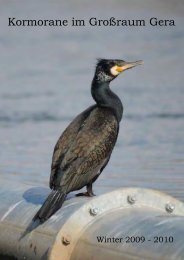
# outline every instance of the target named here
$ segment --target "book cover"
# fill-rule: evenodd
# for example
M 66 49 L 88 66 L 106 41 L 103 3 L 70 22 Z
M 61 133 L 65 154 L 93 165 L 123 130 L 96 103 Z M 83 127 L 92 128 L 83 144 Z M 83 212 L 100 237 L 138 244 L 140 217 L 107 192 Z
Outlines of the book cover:
M 0 48 L 1 52 L 0 71 L 1 84 L 0 89 L 0 202 L 0 259 L 8 259 L 7 256 L 14 257 L 10 259 L 128 259 L 184 259 L 183 235 L 184 195 L 183 187 L 184 145 L 183 134 L 184 120 L 183 49 L 184 39 L 183 18 L 184 4 L 182 0 L 131 1 L 125 0 L 76 1 L 72 0 L 8 1 L 0 0 Z M 55 147 L 57 141 L 69 124 L 81 113 L 94 104 L 97 106 L 84 114 L 70 129 L 61 142 Z M 37 213 L 50 193 L 50 187 L 53 193 L 45 210 L 49 214 Z M 130 70 L 130 62 L 141 61 L 142 64 Z M 36 219 L 44 220 L 29 229 L 36 213 Z M 87 192 L 89 196 L 74 196 L 79 192 Z

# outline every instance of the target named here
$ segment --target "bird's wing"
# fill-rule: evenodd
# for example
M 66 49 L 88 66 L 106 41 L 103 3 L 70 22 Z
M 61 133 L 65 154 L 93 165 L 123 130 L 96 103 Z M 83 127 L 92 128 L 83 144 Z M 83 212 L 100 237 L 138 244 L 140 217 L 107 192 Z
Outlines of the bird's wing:
M 61 163 L 65 155 L 65 154 L 74 141 L 77 135 L 85 120 L 93 109 L 97 106 L 95 105 L 90 107 L 77 116 L 68 126 L 62 134 L 58 140 L 55 146 L 53 154 L 51 168 L 50 183 L 50 187 L 51 189 L 54 188 L 58 171 L 59 171 Z
M 63 187 L 69 192 L 70 191 L 79 189 L 86 185 L 98 174 L 99 170 L 103 167 L 110 155 L 115 144 L 117 138 L 118 132 L 118 122 L 113 114 L 110 109 L 104 108 L 95 108 L 89 115 L 84 122 L 83 126 L 76 136 L 74 140 L 64 155 L 61 159 L 59 169 L 58 169 L 56 181 L 58 186 Z

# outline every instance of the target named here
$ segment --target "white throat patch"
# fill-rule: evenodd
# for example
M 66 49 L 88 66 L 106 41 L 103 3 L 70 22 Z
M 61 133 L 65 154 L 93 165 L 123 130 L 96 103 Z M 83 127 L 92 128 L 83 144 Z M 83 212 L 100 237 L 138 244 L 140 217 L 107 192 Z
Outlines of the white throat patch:
M 104 73 L 105 72 L 101 71 L 97 74 L 97 80 L 100 81 L 109 81 L 113 79 L 113 77 Z
M 120 72 L 117 71 L 117 66 L 116 65 L 114 66 L 110 69 L 110 71 L 113 76 L 117 76 Z

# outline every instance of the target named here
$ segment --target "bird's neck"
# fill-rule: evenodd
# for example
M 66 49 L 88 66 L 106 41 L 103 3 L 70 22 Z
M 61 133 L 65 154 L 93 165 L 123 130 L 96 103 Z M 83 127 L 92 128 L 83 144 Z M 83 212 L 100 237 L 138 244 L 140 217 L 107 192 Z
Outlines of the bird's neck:
M 102 82 L 98 81 L 94 76 L 93 82 L 92 80 L 91 92 L 93 99 L 96 101 L 97 105 L 97 106 L 111 108 L 116 117 L 119 122 L 121 121 L 123 113 L 123 106 L 121 101 L 117 95 L 113 92 L 111 90 L 109 86 L 110 82 Z

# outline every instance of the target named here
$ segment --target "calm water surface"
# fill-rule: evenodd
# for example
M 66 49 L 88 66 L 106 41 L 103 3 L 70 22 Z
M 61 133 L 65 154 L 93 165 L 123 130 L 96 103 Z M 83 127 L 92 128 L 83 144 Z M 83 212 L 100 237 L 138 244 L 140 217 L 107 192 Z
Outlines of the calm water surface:
M 184 199 L 184 137 L 184 75 L 183 71 L 184 57 L 183 1 L 155 1 L 155 5 L 149 1 L 140 1 L 140 6 L 135 1 L 133 5 L 125 1 L 95 1 L 87 5 L 84 1 L 61 3 L 63 1 L 15 1 L 1 1 L 0 17 L 0 49 L 1 53 L 0 72 L 1 83 L 0 88 L 0 172 L 1 178 L 37 185 L 48 185 L 53 148 L 59 136 L 73 118 L 84 109 L 94 103 L 90 95 L 90 86 L 97 57 L 116 58 L 131 60 L 143 59 L 146 64 L 126 72 L 112 83 L 112 88 L 122 99 L 124 106 L 124 115 L 121 125 L 118 141 L 109 164 L 94 186 L 97 194 L 102 185 L 109 189 L 131 186 L 159 189 L 168 193 L 180 199 Z M 174 18 L 176 22 L 176 27 L 152 27 L 148 26 L 136 28 L 109 27 L 93 28 L 88 26 L 77 28 L 33 28 L 7 27 L 8 17 L 15 17 L 23 19 L 43 18 L 43 19 L 75 17 L 87 19 L 91 17 L 107 18 L 113 16 L 120 18 L 141 18 L 148 19 L 155 16 L 161 18 Z

